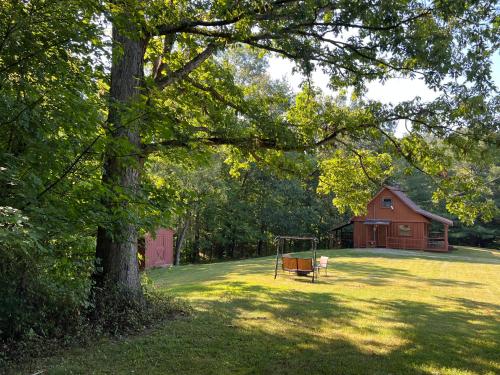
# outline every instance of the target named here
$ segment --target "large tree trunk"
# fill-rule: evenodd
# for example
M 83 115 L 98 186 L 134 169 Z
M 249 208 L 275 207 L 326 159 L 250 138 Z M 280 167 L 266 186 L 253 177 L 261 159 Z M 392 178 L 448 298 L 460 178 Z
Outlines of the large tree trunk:
M 100 259 L 101 271 L 96 278 L 101 285 L 105 282 L 135 296 L 142 296 L 137 257 L 137 227 L 128 219 L 129 215 L 119 214 L 125 210 L 133 210 L 129 202 L 139 193 L 141 171 L 143 164 L 141 152 L 140 120 L 131 120 L 138 116 L 130 111 L 132 101 L 137 100 L 143 81 L 143 58 L 146 44 L 145 40 L 132 40 L 120 34 L 114 26 L 113 31 L 113 56 L 111 74 L 110 98 L 108 124 L 108 143 L 104 157 L 102 182 L 107 191 L 103 203 L 110 217 L 117 217 L 110 226 L 98 227 L 96 253 L 96 258 Z M 126 154 L 134 156 L 123 157 L 123 150 L 125 144 Z

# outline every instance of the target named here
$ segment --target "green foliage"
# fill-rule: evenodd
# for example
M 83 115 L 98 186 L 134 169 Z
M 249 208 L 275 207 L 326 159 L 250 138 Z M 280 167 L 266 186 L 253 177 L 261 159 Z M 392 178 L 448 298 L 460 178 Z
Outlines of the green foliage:
M 450 214 L 450 209 L 446 206 L 448 202 L 459 201 L 453 194 L 446 196 L 441 200 L 432 199 L 435 194 L 436 182 L 430 176 L 418 171 L 412 170 L 405 170 L 408 165 L 404 160 L 396 160 L 395 173 L 389 183 L 400 185 L 403 190 L 409 195 L 412 200 L 425 209 L 450 219 L 454 220 L 454 225 L 449 230 L 449 239 L 451 244 L 456 245 L 467 245 L 494 248 L 499 248 L 500 231 L 500 227 L 498 222 L 500 215 L 494 214 L 493 219 L 483 218 L 472 225 L 467 225 L 467 221 L 462 218 L 468 215 L 468 211 L 476 209 L 473 202 L 468 206 L 462 208 L 462 210 L 457 210 L 457 216 L 463 215 L 461 220 L 456 220 L 456 216 Z M 489 172 L 484 175 L 489 183 L 482 185 L 490 189 L 481 197 L 477 200 L 485 199 L 489 199 L 493 200 L 496 207 L 500 207 L 500 191 L 494 177 L 498 167 L 493 166 Z M 460 195 L 465 191 L 457 189 L 455 194 Z M 455 172 L 453 167 L 449 172 L 453 176 Z M 460 180 L 454 178 L 451 180 L 460 184 Z M 467 178 L 462 182 L 467 184 Z M 459 166 L 455 168 L 464 168 Z M 484 211 L 481 211 L 481 217 Z M 474 173 L 470 172 L 469 176 Z
M 254 162 L 248 162 L 243 169 L 238 169 L 238 173 L 231 173 L 235 168 L 234 160 L 223 154 L 212 157 L 209 164 L 195 168 L 187 173 L 185 169 L 164 163 L 152 165 L 152 169 L 172 186 L 176 186 L 177 202 L 178 211 L 174 217 L 177 224 L 177 234 L 181 232 L 184 225 L 189 223 L 181 260 L 185 262 L 266 255 L 274 251 L 273 240 L 276 235 L 285 234 L 303 235 L 307 234 L 321 236 L 335 224 L 344 222 L 347 218 L 340 215 L 330 203 L 331 196 L 324 197 L 316 195 L 317 175 L 313 175 L 304 180 L 294 176 L 289 172 L 280 171 L 276 165 L 266 167 Z
M 86 260 L 72 258 L 72 252 L 53 244 L 43 246 L 40 230 L 30 225 L 28 219 L 17 210 L 10 207 L 0 207 L 0 292 L 2 303 L 0 307 L 0 340 L 3 345 L 15 346 L 13 342 L 22 342 L 31 341 L 35 338 L 59 338 L 71 333 L 75 334 L 82 323 L 83 317 L 88 306 L 87 297 L 91 286 L 89 277 L 92 266 L 92 260 L 89 256 Z
M 365 214 L 367 204 L 373 195 L 374 191 L 373 188 L 374 184 L 382 185 L 393 172 L 391 155 L 384 153 L 377 154 L 366 150 L 359 150 L 354 154 L 346 152 L 342 150 L 338 150 L 331 157 L 321 162 L 321 168 L 322 174 L 318 188 L 318 192 L 323 194 L 334 193 L 335 197 L 333 203 L 341 213 L 351 210 L 355 215 Z
M 0 5 L 0 27 L 2 38 L 0 44 L 0 150 L 0 301 L 0 339 L 9 347 L 19 347 L 14 344 L 30 342 L 43 347 L 42 341 L 77 333 L 87 307 L 93 264 L 95 226 L 91 223 L 98 221 L 99 211 L 95 195 L 99 174 L 99 155 L 83 152 L 93 142 L 95 153 L 103 146 L 98 141 L 103 115 L 98 82 L 103 76 L 102 64 L 96 61 L 102 57 L 101 26 L 93 19 L 100 3 L 91 1 L 56 2 L 50 1 L 22 2 L 8 1 Z M 69 168 L 81 154 L 79 168 Z

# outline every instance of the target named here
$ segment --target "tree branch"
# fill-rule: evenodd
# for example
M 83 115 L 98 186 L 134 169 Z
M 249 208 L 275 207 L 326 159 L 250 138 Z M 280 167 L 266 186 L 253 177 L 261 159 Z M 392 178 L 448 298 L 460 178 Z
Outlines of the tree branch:
M 144 146 L 143 148 L 145 155 L 159 150 L 164 147 L 181 147 L 188 148 L 193 146 L 193 144 L 199 144 L 209 146 L 221 146 L 225 145 L 241 147 L 253 149 L 268 149 L 284 151 L 303 151 L 312 147 L 312 145 L 279 145 L 275 139 L 250 137 L 229 138 L 218 136 L 214 136 L 210 137 L 204 137 L 181 140 L 168 140 L 150 144 Z
M 238 112 L 242 113 L 242 114 L 247 112 L 243 107 L 228 100 L 221 94 L 215 89 L 212 87 L 203 85 L 199 83 L 188 77 L 185 80 L 191 84 L 191 85 L 200 90 L 208 93 L 216 100 L 220 102 L 225 105 L 234 109 Z
M 79 162 L 92 148 L 97 141 L 101 138 L 101 134 L 97 135 L 91 143 L 87 145 L 84 149 L 74 160 L 63 172 L 59 177 L 50 184 L 42 191 L 38 194 L 36 198 L 39 199 L 52 189 L 56 185 L 69 174 L 73 171 L 73 169 Z
M 425 171 L 419 166 L 416 164 L 412 157 L 404 152 L 400 144 L 385 131 L 383 129 L 379 128 L 378 129 L 393 145 L 398 153 L 413 166 L 413 167 L 421 172 L 431 178 L 434 183 L 435 181 L 434 176 Z
M 210 21 L 200 20 L 183 20 L 176 24 L 172 25 L 160 25 L 156 27 L 157 35 L 166 35 L 181 32 L 186 32 L 193 28 L 200 26 L 207 27 L 220 27 L 232 25 L 247 17 L 251 16 L 256 20 L 266 20 L 274 16 L 279 16 L 275 10 L 283 9 L 281 7 L 290 3 L 299 2 L 296 0 L 279 0 L 269 4 L 265 12 L 258 8 L 246 9 L 244 11 L 240 11 L 237 15 L 227 19 L 222 19 Z
M 394 24 L 385 26 L 376 26 L 357 24 L 348 23 L 340 22 L 319 22 L 298 24 L 298 26 L 321 26 L 338 27 L 353 28 L 374 31 L 389 31 L 397 28 L 423 17 L 431 15 L 433 9 L 427 9 L 427 10 L 413 16 L 404 19 Z
M 158 88 L 162 89 L 179 81 L 186 77 L 190 73 L 197 68 L 215 52 L 218 46 L 215 42 L 211 42 L 203 51 L 188 62 L 181 68 L 177 70 L 172 72 L 164 77 L 157 79 L 156 82 Z

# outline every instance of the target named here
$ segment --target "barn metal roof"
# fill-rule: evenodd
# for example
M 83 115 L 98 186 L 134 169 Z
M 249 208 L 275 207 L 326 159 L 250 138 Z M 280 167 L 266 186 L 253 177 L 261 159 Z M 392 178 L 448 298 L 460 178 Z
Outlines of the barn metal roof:
M 376 219 L 366 219 L 364 222 L 364 224 L 371 225 L 388 225 L 392 222 L 390 220 Z
M 328 232 L 332 232 L 338 230 L 339 230 L 352 224 L 353 224 L 353 222 L 351 219 L 349 222 L 338 226 L 333 228 L 328 231 Z
M 398 198 L 410 208 L 423 216 L 435 221 L 452 226 L 453 226 L 453 221 L 440 216 L 429 212 L 425 210 L 420 207 L 414 202 L 403 192 L 402 192 L 400 188 L 391 186 L 385 185 L 385 187 L 395 194 Z

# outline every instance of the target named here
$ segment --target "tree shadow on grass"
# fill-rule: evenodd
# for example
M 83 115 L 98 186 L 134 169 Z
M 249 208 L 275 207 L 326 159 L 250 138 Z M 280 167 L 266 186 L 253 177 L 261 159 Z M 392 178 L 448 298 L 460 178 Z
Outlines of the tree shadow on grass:
M 425 369 L 428 365 L 433 365 L 439 368 L 455 369 L 480 373 L 498 373 L 500 369 L 500 320 L 500 305 L 480 303 L 462 298 L 453 299 L 443 298 L 443 304 L 439 306 L 402 300 L 389 302 L 373 301 L 375 304 L 384 306 L 390 312 L 394 321 L 405 323 L 398 331 L 399 335 L 408 340 L 408 344 L 389 354 L 388 359 L 405 358 L 421 369 Z M 485 306 L 497 313 L 484 314 Z
M 324 255 L 335 258 L 376 258 L 399 259 L 397 260 L 408 259 L 445 262 L 455 262 L 481 264 L 500 264 L 500 258 L 494 254 L 498 251 L 490 251 L 491 255 L 474 256 L 476 254 L 464 254 L 444 253 L 428 252 L 412 250 L 394 249 L 380 249 L 382 250 L 361 248 L 359 249 L 323 250 L 318 250 L 318 256 Z
M 204 312 L 200 312 L 197 318 L 208 322 L 216 332 L 213 345 L 223 345 L 224 352 L 217 355 L 226 365 L 224 373 L 275 373 L 284 374 L 299 373 L 349 374 L 372 373 L 415 374 L 441 373 L 447 370 L 461 372 L 494 373 L 498 371 L 499 333 L 500 322 L 491 316 L 486 316 L 481 312 L 486 308 L 499 312 L 499 306 L 494 304 L 476 303 L 472 300 L 456 299 L 444 301 L 448 306 L 446 311 L 433 304 L 403 300 L 356 300 L 366 307 L 362 309 L 353 308 L 351 301 L 328 293 L 314 292 L 273 290 L 260 286 L 236 282 L 229 285 L 240 292 L 226 299 L 204 302 Z M 382 311 L 387 322 L 394 323 L 391 334 L 399 339 L 398 344 L 391 345 L 379 339 L 377 327 L 358 326 L 360 318 L 368 322 L 376 320 Z M 326 325 L 333 329 L 326 336 L 320 328 Z M 345 327 L 356 334 L 352 336 L 345 334 Z M 217 288 L 217 284 L 206 288 Z
M 315 373 L 426 373 L 452 371 L 487 373 L 496 373 L 499 369 L 500 335 L 499 304 L 481 303 L 461 298 L 443 300 L 446 310 L 433 304 L 403 300 L 388 301 L 384 300 L 357 300 L 368 305 L 367 309 L 360 310 L 349 306 L 348 302 L 328 293 L 315 293 L 292 291 L 270 291 L 259 286 L 247 286 L 243 284 L 237 285 L 244 290 L 243 295 L 234 298 L 229 302 L 212 301 L 207 303 L 208 310 L 220 317 L 232 327 L 253 342 L 266 342 L 270 351 L 255 353 L 268 365 L 258 364 L 261 370 L 292 374 L 291 368 L 300 373 L 307 373 L 306 368 Z M 384 347 L 384 343 L 377 339 L 377 329 L 357 326 L 360 317 L 368 321 L 376 318 L 371 311 L 382 311 L 388 321 L 395 323 L 392 334 L 401 339 L 401 345 Z M 371 337 L 371 343 L 363 338 L 350 340 L 341 334 L 325 337 L 317 328 L 326 323 L 338 329 L 347 327 Z M 256 312 L 264 317 L 270 316 L 277 325 L 283 325 L 283 330 L 262 329 L 259 325 L 246 325 L 242 316 Z M 491 314 L 484 315 L 484 309 L 489 309 Z M 263 293 L 267 299 L 262 300 Z
M 362 311 L 349 307 L 333 294 L 326 292 L 306 292 L 295 290 L 270 289 L 259 285 L 248 285 L 243 282 L 230 282 L 220 285 L 224 288 L 230 287 L 230 290 L 239 290 L 239 294 L 228 293 L 229 302 L 223 303 L 216 301 L 207 302 L 214 309 L 230 318 L 241 316 L 243 312 L 252 314 L 256 312 L 285 321 L 295 322 L 300 321 L 302 316 L 306 316 L 308 325 L 317 325 L 327 320 L 333 323 L 347 325 L 355 316 L 362 315 Z M 206 288 L 217 288 L 217 284 Z
M 314 281 L 318 283 L 351 282 L 373 286 L 383 286 L 402 280 L 413 283 L 419 283 L 424 286 L 477 287 L 484 284 L 476 281 L 465 281 L 441 278 L 420 277 L 400 268 L 383 266 L 376 264 L 343 261 L 340 256 L 331 259 L 328 270 L 329 276 L 321 276 Z M 270 278 L 274 277 L 274 261 L 270 258 L 263 258 L 234 262 L 221 263 L 211 265 L 187 266 L 172 270 L 152 270 L 148 274 L 155 282 L 160 287 L 168 286 L 183 289 L 191 288 L 189 284 L 204 282 L 216 282 L 231 279 L 236 276 L 269 275 Z M 291 278 L 298 282 L 311 282 L 312 277 L 300 277 L 278 269 L 278 278 L 286 277 Z M 169 272 L 173 272 L 173 277 L 169 277 Z
M 400 268 L 388 267 L 377 265 L 366 264 L 357 262 L 353 263 L 340 261 L 341 262 L 333 262 L 329 267 L 329 273 L 334 276 L 336 281 L 341 282 L 354 282 L 361 283 L 373 286 L 382 286 L 403 280 L 405 282 L 420 283 L 424 285 L 435 286 L 477 287 L 484 284 L 473 281 L 464 281 L 440 278 L 420 277 Z M 335 271 L 341 271 L 340 275 L 335 276 Z
M 49 373 L 136 373 L 163 374 L 168 373 L 191 374 L 424 374 L 449 372 L 458 373 L 498 373 L 500 305 L 459 298 L 443 299 L 443 307 L 409 300 L 358 299 L 328 293 L 278 289 L 238 282 L 221 282 L 200 286 L 201 296 L 216 294 L 217 298 L 198 300 L 198 311 L 190 318 L 171 321 L 147 335 L 99 345 L 97 349 L 84 348 L 62 358 L 54 358 L 41 367 L 50 369 Z M 375 324 L 382 319 L 380 313 L 392 327 L 388 336 L 383 336 Z M 492 314 L 482 314 L 485 309 L 491 310 Z M 371 322 L 368 327 L 360 322 Z
M 228 262 L 198 265 L 189 265 L 164 269 L 153 269 L 146 272 L 147 276 L 151 278 L 158 286 L 164 286 L 169 284 L 174 285 L 180 285 L 191 282 L 222 280 L 235 275 L 246 275 L 265 274 L 274 275 L 274 259 L 268 258 L 249 259 L 241 261 Z

